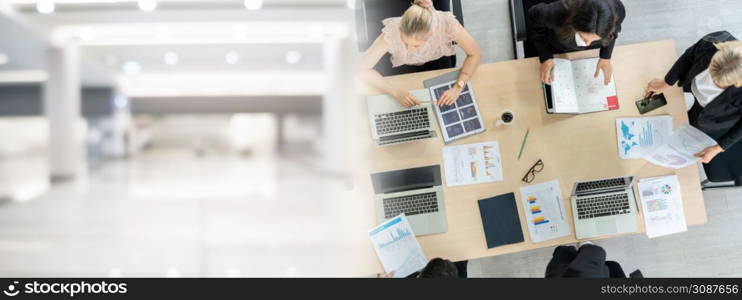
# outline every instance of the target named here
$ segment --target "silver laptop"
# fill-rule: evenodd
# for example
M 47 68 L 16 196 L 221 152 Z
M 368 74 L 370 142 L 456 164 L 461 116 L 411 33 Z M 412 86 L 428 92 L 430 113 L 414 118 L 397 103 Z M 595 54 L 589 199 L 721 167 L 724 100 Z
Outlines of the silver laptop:
M 573 188 L 571 199 L 576 235 L 577 239 L 587 239 L 600 236 L 615 234 L 634 232 L 638 231 L 636 221 L 637 207 L 632 186 L 634 177 L 617 177 L 576 183 Z
M 396 99 L 389 95 L 372 96 L 367 98 L 369 118 L 373 140 L 379 145 L 389 145 L 410 142 L 417 140 L 435 137 L 436 133 L 433 127 L 433 109 L 431 103 L 425 103 L 409 108 L 402 106 Z M 409 91 L 415 98 L 421 101 L 430 101 L 430 95 L 428 89 Z
M 447 219 L 441 184 L 441 174 L 439 165 L 430 166 L 377 173 L 371 175 L 375 196 L 377 223 L 381 223 L 402 213 L 405 214 L 416 236 L 447 232 Z

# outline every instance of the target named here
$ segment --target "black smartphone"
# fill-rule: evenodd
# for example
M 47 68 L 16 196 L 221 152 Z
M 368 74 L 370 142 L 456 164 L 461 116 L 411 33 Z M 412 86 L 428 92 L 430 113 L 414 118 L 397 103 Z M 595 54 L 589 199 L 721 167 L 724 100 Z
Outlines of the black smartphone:
M 648 98 L 637 100 L 636 104 L 639 111 L 641 115 L 648 113 L 666 105 L 667 105 L 667 101 L 664 94 L 655 94 Z

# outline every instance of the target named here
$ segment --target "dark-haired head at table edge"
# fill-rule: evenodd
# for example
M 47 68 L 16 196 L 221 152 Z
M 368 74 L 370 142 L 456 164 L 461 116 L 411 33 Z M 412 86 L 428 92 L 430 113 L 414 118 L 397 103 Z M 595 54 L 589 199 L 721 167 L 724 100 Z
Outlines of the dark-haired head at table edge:
M 596 67 L 595 78 L 602 71 L 605 79 L 604 84 L 609 85 L 613 72 L 611 60 L 613 50 L 618 34 L 621 30 L 621 25 L 626 16 L 625 8 L 620 0 L 561 0 L 555 2 L 538 4 L 530 8 L 528 12 L 528 39 L 535 48 L 541 62 L 540 77 L 545 84 L 551 84 L 554 80 L 552 72 L 554 65 L 553 59 L 555 54 L 592 49 L 600 49 L 600 58 Z

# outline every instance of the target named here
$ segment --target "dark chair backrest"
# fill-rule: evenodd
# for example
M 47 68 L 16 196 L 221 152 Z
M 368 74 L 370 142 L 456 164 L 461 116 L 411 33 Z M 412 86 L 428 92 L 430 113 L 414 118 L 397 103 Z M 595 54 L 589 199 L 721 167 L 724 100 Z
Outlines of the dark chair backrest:
M 715 157 L 710 163 L 704 165 L 704 170 L 709 181 L 713 183 L 727 182 L 734 181 L 736 186 L 742 186 L 742 158 L 742 144 L 736 144 L 729 149 Z
M 609 277 L 612 278 L 626 278 L 626 276 L 621 266 L 618 262 L 612 261 L 606 261 L 605 264 L 609 271 Z
M 413 1 L 407 0 L 356 0 L 356 26 L 359 43 L 359 51 L 366 51 L 376 39 L 382 34 L 383 25 L 382 21 L 388 18 L 397 17 L 401 16 L 409 7 Z M 444 57 L 436 61 L 431 62 L 422 66 L 405 66 L 397 68 L 392 68 L 389 53 L 380 60 L 375 69 L 384 76 L 455 67 L 456 63 L 455 57 Z M 461 0 L 433 0 L 433 4 L 436 9 L 442 11 L 452 11 L 463 26 L 464 22 L 461 5 Z
M 517 59 L 539 56 L 535 49 L 527 39 L 528 19 L 528 12 L 532 6 L 542 3 L 549 3 L 561 0 L 510 0 L 511 25 L 513 32 L 513 41 L 514 57 Z

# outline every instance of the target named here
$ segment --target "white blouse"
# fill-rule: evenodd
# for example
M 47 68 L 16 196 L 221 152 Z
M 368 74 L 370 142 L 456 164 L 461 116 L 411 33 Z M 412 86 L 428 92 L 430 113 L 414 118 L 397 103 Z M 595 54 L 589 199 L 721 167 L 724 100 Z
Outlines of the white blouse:
M 714 82 L 710 74 L 708 68 L 694 78 L 691 87 L 692 92 L 702 107 L 705 107 L 725 91 L 725 90 L 718 87 Z
M 575 33 L 575 37 L 576 45 L 579 47 L 584 47 L 588 46 L 587 44 L 581 37 L 578 33 Z

